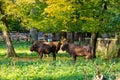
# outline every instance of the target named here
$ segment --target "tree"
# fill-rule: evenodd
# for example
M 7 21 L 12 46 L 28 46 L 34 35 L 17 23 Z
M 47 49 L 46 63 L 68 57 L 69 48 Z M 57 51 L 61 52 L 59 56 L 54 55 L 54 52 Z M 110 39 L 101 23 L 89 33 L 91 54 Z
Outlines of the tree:
M 16 20 L 18 24 L 17 23 L 17 27 L 22 26 L 24 26 L 28 28 L 33 28 L 37 26 L 38 30 L 39 28 L 41 29 L 39 25 L 41 23 L 39 22 L 42 18 L 42 16 L 40 15 L 43 11 L 43 9 L 45 5 L 43 5 L 44 3 L 44 0 L 43 3 L 42 3 L 38 0 L 22 0 L 24 1 L 16 0 L 0 0 L 0 25 L 3 25 L 0 28 L 2 29 L 5 40 L 7 47 L 7 56 L 17 56 L 14 49 L 13 45 L 12 45 L 9 33 L 9 30 L 13 28 L 15 26 Z
M 116 20 L 114 19 L 116 16 L 120 16 L 118 15 L 119 11 L 119 1 L 111 0 L 95 0 L 97 1 L 91 0 L 61 0 L 63 1 L 55 0 L 46 0 L 46 4 L 48 4 L 48 5 L 45 9 L 45 10 L 44 14 L 48 15 L 46 20 L 52 21 L 50 22 L 52 23 L 56 21 L 56 23 L 52 26 L 60 24 L 61 22 L 61 26 L 59 30 L 70 31 L 72 32 L 77 31 L 77 32 L 82 31 L 88 32 L 92 33 L 91 40 L 91 45 L 93 49 L 93 57 L 96 57 L 96 52 L 95 54 L 97 39 L 99 34 L 102 33 L 115 31 L 115 29 L 119 29 L 114 25 L 111 25 L 111 21 L 113 22 Z M 113 29 L 114 27 L 114 31 Z
M 65 32 L 68 31 L 70 32 L 79 31 L 81 30 L 80 24 L 82 24 L 77 19 L 79 15 L 76 14 L 78 14 L 77 10 L 78 12 L 78 4 L 76 4 L 76 0 L 61 0 L 63 1 L 57 0 L 46 0 L 46 4 L 48 5 L 45 9 L 43 14 L 45 14 L 46 20 L 46 21 L 49 20 L 51 24 L 50 27 L 52 24 L 53 30 L 56 30 L 56 32 L 65 31 Z
M 75 0 L 61 0 L 63 1 L 59 0 L 46 0 L 46 4 L 48 5 L 45 9 L 43 14 L 45 18 L 43 21 L 44 21 L 44 24 L 49 24 L 47 25 L 46 25 L 46 29 L 51 32 L 62 32 L 62 39 L 66 38 L 66 32 L 70 32 L 74 33 L 75 31 L 79 31 L 81 30 L 80 26 L 77 25 L 80 24 L 76 19 L 77 18 L 76 11 L 76 5 L 75 7 L 76 3 Z
M 24 26 L 30 29 L 31 28 L 36 28 L 40 31 L 47 32 L 62 32 L 60 31 L 69 32 L 82 32 L 80 31 L 88 32 L 94 34 L 90 37 L 93 39 L 91 39 L 94 55 L 95 58 L 96 56 L 95 51 L 98 34 L 106 32 L 111 32 L 119 29 L 119 14 L 120 16 L 119 9 L 119 5 L 120 1 L 110 0 L 95 0 L 97 1 L 91 0 L 50 0 L 21 0 L 5 0 L 7 1 L 2 0 L 1 2 L 5 2 L 1 4 L 4 5 L 0 8 L 3 9 L 5 13 L 1 16 L 6 16 L 6 20 L 11 17 L 13 21 L 14 20 L 18 20 L 22 26 Z M 116 22 L 117 20 L 117 23 L 113 23 Z M 9 26 L 8 23 L 7 25 Z
M 9 33 L 7 30 L 8 26 L 7 19 L 6 20 L 7 16 L 4 11 L 3 7 L 2 3 L 3 4 L 1 0 L 0 2 L 0 14 L 2 15 L 1 19 L 0 23 L 1 22 L 3 26 L 2 30 L 4 38 L 6 43 L 7 49 L 7 56 L 10 57 L 14 57 L 12 56 L 16 57 L 17 56 L 14 49 L 12 44 L 11 41 Z
M 119 4 L 119 1 L 115 2 L 114 0 L 98 0 L 96 1 L 90 0 L 88 1 L 82 2 L 83 4 L 83 8 L 81 9 L 81 13 L 83 13 L 85 14 L 82 14 L 81 19 L 81 20 L 85 21 L 84 22 L 82 26 L 83 30 L 87 31 L 92 33 L 91 40 L 91 45 L 93 48 L 93 57 L 96 57 L 96 53 L 95 53 L 98 34 L 108 32 L 113 32 L 113 31 L 115 32 L 115 30 L 113 30 L 114 29 L 112 28 L 117 29 L 117 26 L 115 25 L 109 25 L 113 22 L 110 20 L 114 20 L 112 21 L 116 20 L 114 19 L 117 15 L 118 16 L 119 7 L 118 2 Z

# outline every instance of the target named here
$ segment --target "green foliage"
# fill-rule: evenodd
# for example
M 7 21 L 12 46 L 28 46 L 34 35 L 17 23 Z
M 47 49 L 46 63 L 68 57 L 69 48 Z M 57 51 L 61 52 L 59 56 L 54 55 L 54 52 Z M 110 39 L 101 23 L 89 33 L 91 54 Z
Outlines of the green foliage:
M 52 60 L 52 55 L 49 55 L 49 57 L 44 57 L 42 61 L 38 59 L 38 54 L 34 52 L 31 52 L 29 51 L 30 45 L 29 43 L 21 42 L 19 43 L 13 42 L 14 46 L 19 57 L 17 58 L 6 58 L 5 55 L 5 46 L 3 42 L 0 42 L 0 51 L 3 51 L 1 52 L 0 53 L 0 79 L 11 79 L 9 80 L 15 79 L 19 80 L 23 79 L 36 80 L 72 80 L 84 80 L 86 75 L 86 79 L 89 80 L 93 80 L 93 78 L 100 70 L 100 73 L 108 77 L 112 80 L 115 80 L 119 75 L 120 77 L 120 70 L 119 65 L 120 67 L 119 59 L 106 60 L 98 58 L 96 59 L 95 60 L 94 65 L 92 61 L 90 61 L 86 62 L 84 58 L 85 57 L 78 57 L 75 65 L 73 65 L 72 58 L 67 54 L 69 53 L 63 53 L 60 51 L 57 55 L 57 60 L 55 61 Z
M 57 1 L 53 0 L 55 1 L 48 0 L 45 2 L 49 5 L 45 8 L 44 15 L 46 15 L 47 20 L 51 19 L 52 22 L 50 23 L 53 23 L 53 30 L 55 26 L 56 28 L 56 23 L 58 27 L 59 25 L 61 26 L 57 28 L 60 28 L 59 31 L 63 31 L 61 30 L 68 31 L 77 31 L 81 30 L 80 25 L 77 24 L 81 24 L 79 22 L 79 20 L 77 20 L 77 16 L 79 15 L 76 15 L 78 10 L 77 6 L 79 5 L 75 3 L 77 2 L 74 0 L 67 1 L 65 0 L 62 1 L 56 0 Z
M 27 4 L 29 3 L 23 4 L 25 3 L 20 4 L 21 8 L 21 12 L 25 12 L 23 14 L 23 18 L 21 18 L 22 22 L 22 26 L 23 25 L 29 28 L 34 28 L 32 27 L 36 28 L 41 29 L 39 30 L 43 29 L 44 25 L 40 24 L 43 22 L 40 22 L 44 19 L 42 14 L 44 10 L 44 9 L 46 6 L 47 5 L 43 2 L 41 2 L 37 0 L 33 3 L 31 3 Z
M 2 30 L 3 26 L 1 20 L 0 23 L 0 32 Z
M 78 60 L 76 65 L 74 67 L 71 60 L 70 59 L 66 60 L 65 59 L 67 58 L 62 58 L 61 56 L 62 60 L 58 60 L 54 62 L 49 58 L 46 60 L 40 61 L 37 59 L 33 58 L 33 60 L 29 58 L 30 59 L 20 58 L 17 61 L 16 58 L 6 59 L 8 58 L 2 58 L 1 61 L 0 70 L 1 70 L 0 74 L 0 78 L 5 79 L 25 79 L 34 80 L 38 79 L 39 80 L 43 79 L 48 80 L 80 80 L 84 80 L 86 75 L 88 80 L 92 80 L 95 74 L 97 74 L 97 72 L 96 67 L 92 64 L 94 63 L 88 62 L 86 63 L 83 58 Z M 119 70 L 120 72 L 119 68 L 120 64 L 116 62 L 112 67 L 110 71 L 106 75 L 106 73 L 109 69 L 111 65 L 111 62 L 103 61 L 102 61 L 98 59 L 100 61 L 96 61 L 97 66 L 100 70 L 101 73 L 109 77 L 110 79 L 115 80 L 116 76 L 119 75 L 120 75 Z M 83 70 L 85 70 L 86 74 L 85 74 Z
M 119 5 L 118 5 L 119 1 L 118 3 L 110 0 L 99 0 L 93 1 L 95 0 L 90 0 L 88 1 L 82 1 L 83 5 L 83 7 L 81 7 L 81 12 L 80 10 L 81 14 L 81 19 L 84 23 L 82 25 L 83 30 L 90 32 L 98 32 L 96 31 L 103 32 L 110 32 L 114 30 L 112 29 L 113 27 L 116 28 L 116 26 L 114 25 L 110 26 L 111 22 L 111 18 L 112 19 L 119 14 L 118 13 L 119 8 L 117 8 Z M 114 6 L 118 6 L 117 7 L 116 7 Z M 116 10 L 113 10 L 114 9 Z
M 119 9 L 120 5 L 119 6 L 120 1 L 112 0 L 95 0 L 97 1 L 91 0 L 51 0 L 45 0 L 47 1 L 41 0 L 27 0 L 23 1 L 17 0 L 5 0 L 7 1 L 1 0 L 3 10 L 4 10 L 7 15 L 9 22 L 12 21 L 12 22 L 8 24 L 11 24 L 10 27 L 14 25 L 16 25 L 15 24 L 17 20 L 19 24 L 20 25 L 24 26 L 28 28 L 33 28 L 33 27 L 45 32 L 59 32 L 63 30 L 63 31 L 78 32 L 82 31 L 93 32 L 113 32 L 117 30 L 119 31 L 119 23 L 120 13 L 119 14 L 120 7 Z M 1 16 L 3 16 L 2 14 Z M 14 21 L 15 19 L 16 21 Z
M 21 28 L 24 29 L 35 27 L 39 28 L 42 26 L 38 25 L 41 23 L 38 21 L 41 21 L 43 17 L 42 17 L 41 13 L 42 13 L 46 5 L 45 5 L 43 1 L 35 0 L 24 0 L 26 1 L 14 0 L 16 1 L 6 0 L 7 1 L 2 0 L 1 2 L 2 4 L 1 6 L 7 16 L 8 26 L 9 24 L 9 29 L 12 29 L 12 31 L 15 27 L 16 29 L 14 30 L 19 30 L 20 29 L 21 31 Z M 24 26 L 28 28 L 23 28 L 20 26 Z

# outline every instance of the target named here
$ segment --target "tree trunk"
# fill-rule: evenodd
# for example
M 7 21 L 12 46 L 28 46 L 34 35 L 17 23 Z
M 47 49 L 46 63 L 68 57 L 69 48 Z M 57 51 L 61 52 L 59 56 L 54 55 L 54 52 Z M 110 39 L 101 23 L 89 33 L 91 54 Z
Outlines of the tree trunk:
M 61 43 L 64 44 L 67 40 L 67 32 L 61 32 Z
M 53 37 L 52 36 L 53 41 L 57 41 L 56 37 L 56 33 L 52 33 Z
M 61 39 L 61 40 L 66 39 L 67 39 L 67 32 L 62 32 Z
M 81 45 L 81 33 L 79 32 L 77 33 L 78 41 L 79 45 Z
M 3 29 L 3 34 L 7 48 L 7 57 L 17 57 L 16 53 L 15 52 L 14 48 L 11 42 L 10 36 L 6 29 Z
M 31 28 L 30 31 L 30 43 L 33 44 L 34 42 L 34 41 L 38 40 L 38 34 L 37 29 L 33 28 Z M 48 36 L 47 35 L 47 37 L 48 37 Z
M 117 53 L 117 57 L 120 57 L 120 47 Z
M 96 58 L 96 49 L 97 45 L 96 47 L 97 43 L 98 33 L 92 33 L 91 38 L 91 44 L 92 50 L 93 58 Z
M 74 43 L 74 34 L 76 33 L 72 32 L 72 37 L 70 42 L 73 43 Z
M 6 19 L 7 15 L 5 15 L 5 13 L 3 9 L 2 8 L 2 4 L 0 2 L 0 12 L 3 16 L 4 15 L 1 19 L 2 22 L 4 26 L 2 31 L 3 33 L 4 38 L 7 48 L 7 56 L 10 57 L 16 57 L 17 56 L 14 49 L 13 45 L 12 45 L 10 37 L 9 32 L 7 32 L 8 24 Z

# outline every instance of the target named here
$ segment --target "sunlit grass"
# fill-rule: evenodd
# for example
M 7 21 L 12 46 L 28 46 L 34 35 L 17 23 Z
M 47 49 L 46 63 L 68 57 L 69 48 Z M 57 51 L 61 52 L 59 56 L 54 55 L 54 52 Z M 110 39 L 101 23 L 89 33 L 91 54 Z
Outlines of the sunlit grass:
M 44 57 L 42 58 L 44 59 L 40 60 L 37 53 L 35 52 L 31 52 L 29 51 L 30 45 L 29 43 L 19 42 L 21 43 L 13 43 L 15 48 L 15 50 L 17 54 L 19 57 L 17 58 L 9 58 L 5 57 L 5 52 L 6 52 L 4 43 L 1 43 L 0 48 L 0 80 L 85 80 L 86 75 L 87 76 L 87 80 L 93 80 L 93 78 L 97 72 L 98 68 L 102 75 L 103 74 L 108 76 L 112 79 L 110 80 L 116 80 L 117 77 L 120 77 L 120 67 L 119 69 L 120 64 L 120 62 L 119 64 L 120 59 L 104 60 L 99 58 L 95 59 L 95 64 L 90 60 L 87 62 L 86 62 L 84 57 L 78 57 L 75 65 L 73 65 L 73 61 L 71 57 L 68 54 L 68 53 L 60 51 L 59 52 L 57 55 L 57 60 L 55 61 L 53 61 L 52 55 L 49 55 L 49 57 Z
M 34 80 L 38 79 L 39 80 L 39 79 L 44 80 L 84 80 L 85 73 L 83 72 L 83 68 L 87 73 L 87 78 L 90 80 L 92 80 L 93 77 L 96 72 L 94 65 L 90 62 L 86 63 L 83 61 L 79 62 L 77 59 L 77 64 L 75 65 L 74 66 L 71 62 L 71 60 L 64 61 L 62 60 L 53 61 L 49 60 L 45 60 L 41 61 L 37 59 L 35 61 L 29 60 L 24 61 L 20 60 L 16 61 L 8 59 L 9 60 L 3 60 L 3 61 L 0 66 L 0 77 L 3 79 L 15 79 L 19 80 L 23 79 L 27 80 L 26 79 Z M 111 75 L 115 76 L 113 75 L 118 75 L 118 74 L 120 70 L 119 68 L 120 64 L 116 63 L 113 67 L 109 74 L 111 77 Z M 101 65 L 98 66 L 101 68 L 101 72 L 103 73 L 109 69 L 110 63 L 107 63 L 107 65 L 105 61 L 103 64 L 97 63 Z

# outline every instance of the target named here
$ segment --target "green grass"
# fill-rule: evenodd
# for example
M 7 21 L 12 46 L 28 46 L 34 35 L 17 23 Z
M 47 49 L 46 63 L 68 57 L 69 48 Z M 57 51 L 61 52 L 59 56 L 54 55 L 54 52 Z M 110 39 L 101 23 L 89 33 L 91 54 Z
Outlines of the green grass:
M 111 80 L 116 80 L 117 77 L 120 77 L 120 62 L 119 64 L 120 59 L 115 58 L 111 60 L 100 59 L 100 58 L 95 59 L 94 65 L 90 59 L 87 63 L 84 58 L 85 57 L 78 57 L 75 65 L 73 65 L 72 60 L 72 59 L 67 53 L 60 51 L 57 55 L 57 60 L 55 61 L 52 60 L 52 55 L 51 55 L 47 58 L 48 57 L 44 57 L 43 60 L 39 60 L 38 54 L 35 52 L 31 52 L 29 51 L 30 45 L 29 43 L 21 42 L 19 43 L 13 42 L 15 49 L 16 53 L 17 51 L 18 58 L 6 58 L 5 55 L 6 49 L 5 51 L 5 46 L 3 42 L 0 42 L 0 80 L 85 80 L 85 76 L 86 76 L 86 80 L 93 80 L 93 76 L 94 77 L 96 73 L 97 75 L 97 71 L 99 68 L 99 71 L 107 77 L 108 75 Z

